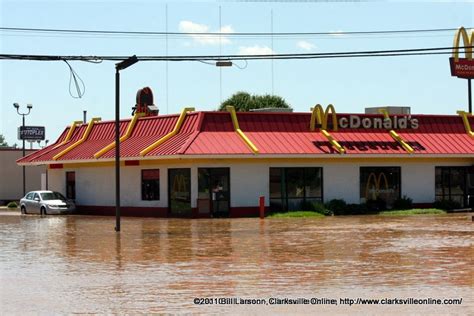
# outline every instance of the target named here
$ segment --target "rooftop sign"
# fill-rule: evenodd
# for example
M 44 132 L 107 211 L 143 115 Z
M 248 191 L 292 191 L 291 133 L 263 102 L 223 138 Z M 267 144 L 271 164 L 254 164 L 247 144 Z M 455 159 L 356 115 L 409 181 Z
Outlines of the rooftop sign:
M 474 39 L 474 34 L 471 29 L 471 31 L 467 31 L 464 27 L 460 27 L 455 35 L 453 46 L 453 53 L 450 59 L 451 75 L 461 78 L 469 79 L 474 78 L 474 61 L 472 58 Z M 465 50 L 465 58 L 459 58 L 459 52 L 461 37 L 463 41 L 463 46 Z
M 310 130 L 312 130 L 316 127 L 326 130 L 330 128 L 334 131 L 338 131 L 339 128 L 344 129 L 348 128 L 353 129 L 384 129 L 389 130 L 396 129 L 400 130 L 407 129 L 418 129 L 419 125 L 419 122 L 417 118 L 412 118 L 410 115 L 406 116 L 392 116 L 385 117 L 381 115 L 381 117 L 372 116 L 370 117 L 353 114 L 348 116 L 338 117 L 338 116 L 333 105 L 328 106 L 324 112 L 321 105 L 318 104 L 312 112 L 316 111 L 316 115 L 313 115 L 310 123 Z

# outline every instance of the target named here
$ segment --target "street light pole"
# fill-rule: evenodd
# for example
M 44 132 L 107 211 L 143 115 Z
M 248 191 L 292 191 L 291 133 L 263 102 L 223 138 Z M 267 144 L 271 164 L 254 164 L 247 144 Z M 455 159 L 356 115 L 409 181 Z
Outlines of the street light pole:
M 27 104 L 28 113 L 20 113 L 19 109 L 20 107 L 18 103 L 13 103 L 13 105 L 16 109 L 17 113 L 22 116 L 22 127 L 24 131 L 25 125 L 25 116 L 29 115 L 31 111 L 32 107 L 32 105 L 31 104 Z M 26 179 L 25 166 L 22 166 L 23 189 L 23 196 L 25 196 L 26 192 Z M 22 139 L 22 157 L 25 157 L 25 140 L 23 136 Z
M 23 198 L 26 194 L 26 172 L 24 164 L 22 167 L 23 189 Z M 25 140 L 23 136 L 22 145 L 22 157 L 25 157 L 26 154 L 25 149 Z M 22 124 L 23 130 L 25 127 L 25 115 L 22 115 Z M 17 110 L 18 112 L 18 109 Z
M 129 67 L 138 62 L 137 58 L 135 55 L 127 59 L 116 64 L 115 83 L 115 174 L 116 184 L 115 188 L 116 198 L 116 220 L 115 231 L 119 233 L 121 229 L 120 224 L 121 224 L 120 203 L 120 71 Z

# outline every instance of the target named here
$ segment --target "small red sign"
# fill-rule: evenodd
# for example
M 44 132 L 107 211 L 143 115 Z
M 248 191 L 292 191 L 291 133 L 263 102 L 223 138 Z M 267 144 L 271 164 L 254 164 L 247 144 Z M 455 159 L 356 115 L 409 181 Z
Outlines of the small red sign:
M 470 79 L 474 78 L 474 60 L 470 60 L 465 58 L 459 58 L 457 62 L 452 56 L 450 59 L 451 71 L 451 75 L 456 77 Z

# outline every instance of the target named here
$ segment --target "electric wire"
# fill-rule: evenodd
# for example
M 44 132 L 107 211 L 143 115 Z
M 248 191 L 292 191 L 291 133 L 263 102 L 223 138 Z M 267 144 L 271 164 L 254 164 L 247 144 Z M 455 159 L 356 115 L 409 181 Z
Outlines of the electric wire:
M 69 88 L 69 93 L 72 97 L 77 99 L 82 97 L 84 95 L 85 91 L 85 85 L 82 79 L 76 72 L 72 67 L 67 60 L 63 60 L 67 65 L 68 66 L 70 71 Z M 72 85 L 73 81 L 76 89 L 77 95 L 77 96 L 73 95 L 72 90 Z M 79 86 L 82 86 L 82 90 L 81 92 L 81 87 Z
M 423 29 L 393 30 L 360 31 L 341 31 L 319 32 L 246 32 L 235 32 L 231 33 L 215 32 L 174 32 L 152 31 L 138 31 L 96 30 L 74 29 L 33 28 L 16 27 L 0 27 L 0 31 L 23 32 L 56 33 L 62 33 L 75 34 L 73 33 L 83 34 L 132 35 L 154 35 L 195 36 L 221 36 L 223 35 L 232 37 L 245 36 L 297 36 L 326 35 L 330 36 L 339 35 L 347 35 L 390 34 L 402 34 L 425 33 L 450 32 L 456 31 L 458 28 L 445 28 Z M 466 27 L 467 30 L 472 27 Z
M 363 55 L 364 57 L 397 56 L 437 55 L 450 54 L 453 49 L 452 47 L 430 47 L 428 48 L 415 48 L 405 49 L 383 50 L 355 51 L 332 52 L 320 53 L 299 53 L 277 54 L 247 55 L 186 55 L 164 56 L 137 56 L 139 61 L 192 61 L 247 60 L 276 59 L 308 59 L 354 57 L 359 57 Z M 4 54 L 0 54 L 0 59 L 7 60 L 23 60 L 46 61 L 56 61 L 69 60 L 93 62 L 97 63 L 103 61 L 122 61 L 130 56 L 96 56 L 38 55 Z M 467 49 L 474 48 L 474 46 L 462 46 L 458 48 L 459 53 L 463 53 Z

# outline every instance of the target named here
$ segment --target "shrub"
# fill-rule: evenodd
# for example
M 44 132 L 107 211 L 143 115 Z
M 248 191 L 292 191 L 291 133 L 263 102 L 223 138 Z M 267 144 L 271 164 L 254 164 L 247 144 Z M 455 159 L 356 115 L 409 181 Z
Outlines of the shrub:
M 326 208 L 330 210 L 335 214 L 338 215 L 343 214 L 346 212 L 347 204 L 343 199 L 333 199 L 331 200 L 325 204 Z
M 319 213 L 326 216 L 330 216 L 334 214 L 334 212 L 326 207 L 323 203 L 319 202 L 315 202 L 313 203 L 312 204 L 312 211 Z
M 440 201 L 435 201 L 433 205 L 434 207 L 435 208 L 443 210 L 450 210 L 457 209 L 461 208 L 461 204 L 458 202 L 451 200 L 438 200 Z
M 327 209 L 323 203 L 319 202 L 313 202 L 305 201 L 307 202 L 302 202 L 300 206 L 301 210 L 306 211 L 315 212 L 328 216 L 333 215 L 333 212 Z
M 398 210 L 403 210 L 412 209 L 413 207 L 413 200 L 410 198 L 406 196 L 402 196 L 404 197 L 395 200 L 393 205 L 393 209 Z
M 366 204 L 348 204 L 346 208 L 346 214 L 340 214 L 343 215 L 361 215 L 365 214 L 376 213 L 375 211 L 369 211 L 369 210 Z
M 7 204 L 7 208 L 17 208 L 18 206 L 19 205 L 15 202 L 11 202 Z

